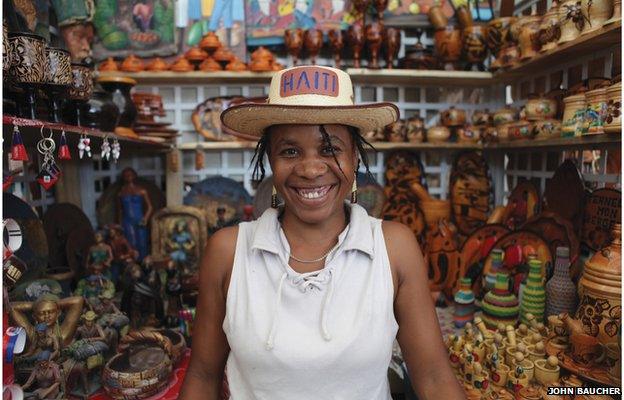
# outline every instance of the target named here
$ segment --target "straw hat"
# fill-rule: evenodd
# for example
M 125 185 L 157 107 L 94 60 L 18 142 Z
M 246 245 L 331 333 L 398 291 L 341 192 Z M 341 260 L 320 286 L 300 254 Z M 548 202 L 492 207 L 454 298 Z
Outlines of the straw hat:
M 268 98 L 265 103 L 246 103 L 235 105 L 225 110 L 221 115 L 222 126 L 226 132 L 246 139 L 257 140 L 268 126 L 286 124 L 338 124 L 356 127 L 363 134 L 385 126 L 397 120 L 399 116 L 399 109 L 393 103 L 378 103 L 355 106 L 352 82 L 348 74 L 339 69 L 317 66 L 300 66 L 278 71 L 272 77 Z
M 83 319 L 87 321 L 92 321 L 96 319 L 97 318 L 97 314 L 95 312 L 91 311 L 88 311 L 82 315 Z

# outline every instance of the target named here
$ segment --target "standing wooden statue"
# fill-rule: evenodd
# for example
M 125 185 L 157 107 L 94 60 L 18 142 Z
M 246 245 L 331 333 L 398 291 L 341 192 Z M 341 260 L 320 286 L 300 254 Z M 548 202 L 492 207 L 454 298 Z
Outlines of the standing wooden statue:
M 133 247 L 139 251 L 139 260 L 142 260 L 148 253 L 148 236 L 147 225 L 153 211 L 152 204 L 146 189 L 136 183 L 137 175 L 136 171 L 131 168 L 127 168 L 122 171 L 122 177 L 123 185 L 118 195 L 117 217 L 123 228 L 125 236 Z

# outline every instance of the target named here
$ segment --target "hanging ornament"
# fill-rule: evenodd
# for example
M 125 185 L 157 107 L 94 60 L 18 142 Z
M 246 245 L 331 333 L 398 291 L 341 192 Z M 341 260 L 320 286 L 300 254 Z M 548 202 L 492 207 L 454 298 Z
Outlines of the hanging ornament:
M 112 156 L 115 163 L 117 163 L 118 160 L 120 156 L 121 147 L 119 142 L 118 141 L 116 137 L 113 141 L 112 148 Z
M 84 134 L 82 134 L 79 140 L 78 145 L 79 153 L 79 157 L 81 160 L 86 152 L 87 156 L 87 157 L 91 158 L 92 157 L 91 153 L 91 149 L 90 145 L 91 139 L 89 138 Z
M 197 148 L 195 151 L 195 170 L 202 170 L 204 167 L 204 163 L 205 155 L 202 149 Z
M 71 156 L 69 147 L 67 143 L 66 134 L 64 130 L 63 130 L 61 134 L 60 145 L 59 143 L 58 159 L 61 160 L 71 160 Z
M 41 134 L 42 138 L 37 145 L 37 149 L 43 157 L 41 168 L 36 178 L 37 182 L 45 189 L 48 190 L 54 186 L 60 178 L 61 172 L 54 159 L 54 153 L 56 146 L 54 141 L 52 138 L 52 131 L 50 131 L 50 137 L 43 137 L 43 128 L 42 126 Z
M 21 134 L 17 125 L 14 125 L 12 138 L 11 153 L 11 159 L 14 161 L 29 161 L 29 158 L 21 136 Z
M 101 147 L 101 158 L 103 159 L 110 160 L 111 152 L 111 146 L 108 139 L 108 136 L 105 136 Z

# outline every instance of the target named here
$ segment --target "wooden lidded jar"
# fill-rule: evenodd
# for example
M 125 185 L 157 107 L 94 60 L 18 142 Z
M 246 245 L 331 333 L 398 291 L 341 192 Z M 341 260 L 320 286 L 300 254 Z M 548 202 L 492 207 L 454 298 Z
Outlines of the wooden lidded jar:
M 526 16 L 522 23 L 518 39 L 521 56 L 521 60 L 526 60 L 535 57 L 540 49 L 539 34 L 541 16 L 536 15 Z
M 576 39 L 581 34 L 581 29 L 575 22 L 576 17 L 575 16 L 580 14 L 580 10 L 576 10 L 580 7 L 577 3 L 577 0 L 566 0 L 559 4 L 559 11 L 561 19 L 560 25 L 561 35 L 558 44 L 562 44 Z M 582 13 L 579 17 L 582 18 Z
M 586 262 L 580 282 L 583 294 L 576 315 L 576 319 L 582 321 L 584 331 L 588 334 L 597 337 L 602 344 L 618 343 L 618 334 L 621 324 L 621 295 L 622 273 L 621 246 L 621 224 L 615 224 L 612 231 L 612 242 L 607 246 L 594 254 L 591 259 Z
M 581 4 L 583 15 L 586 19 L 586 22 L 581 33 L 583 35 L 600 29 L 605 22 L 613 15 L 613 0 L 581 0 Z
M 541 47 L 540 52 L 551 50 L 557 47 L 557 42 L 560 38 L 561 34 L 560 26 L 559 26 L 561 18 L 561 11 L 556 1 L 553 1 L 552 5 L 548 12 L 544 16 L 541 22 L 539 30 L 539 39 Z
M 561 137 L 568 137 L 581 136 L 583 131 L 583 123 L 586 107 L 585 93 L 581 93 L 581 94 L 570 96 L 563 99 L 565 105 L 564 108 L 563 121 L 561 133 Z
M 621 129 L 622 100 L 621 94 L 622 86 L 621 82 L 617 82 L 606 89 L 607 103 L 607 109 L 604 130 L 608 133 L 620 133 Z
M 603 87 L 586 92 L 587 108 L 584 123 L 584 129 L 587 134 L 600 134 L 604 133 L 604 127 L 607 111 L 607 89 Z

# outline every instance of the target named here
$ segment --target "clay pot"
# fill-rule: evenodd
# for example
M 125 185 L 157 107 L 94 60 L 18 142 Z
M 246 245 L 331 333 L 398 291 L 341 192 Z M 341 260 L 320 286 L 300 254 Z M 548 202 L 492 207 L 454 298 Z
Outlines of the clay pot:
M 457 131 L 457 137 L 459 142 L 470 143 L 475 143 L 479 141 L 481 136 L 481 132 L 480 128 L 475 126 L 465 125 L 465 126 L 457 128 L 456 133 Z
M 401 46 L 401 30 L 397 28 L 389 27 L 384 29 L 385 33 L 383 37 L 383 47 L 385 55 L 386 64 L 386 68 L 391 69 L 393 68 L 393 63 L 397 56 Z
M 259 60 L 253 61 L 249 64 L 249 68 L 251 71 L 258 72 L 268 72 L 273 71 L 273 67 L 272 62 L 266 59 L 261 59 Z
M 309 29 L 305 31 L 304 40 L 304 46 L 311 60 L 310 61 L 312 65 L 316 65 L 316 59 L 319 53 L 323 43 L 323 31 L 316 29 Z
M 516 22 L 517 18 L 515 17 L 501 17 L 493 20 L 488 23 L 487 34 L 487 41 L 489 49 L 495 54 L 499 52 L 503 47 L 511 42 L 510 31 L 511 25 Z
M 559 6 L 559 14 L 561 19 L 560 24 L 561 36 L 557 44 L 562 44 L 576 39 L 580 34 L 585 24 L 580 2 L 577 0 L 564 0 Z
M 600 29 L 605 22 L 613 15 L 613 0 L 581 0 L 581 6 L 583 14 L 590 22 L 585 24 L 581 33 L 583 35 Z
M 597 252 L 586 262 L 580 282 L 582 289 L 582 297 L 575 317 L 582 322 L 584 331 L 597 338 L 600 343 L 604 344 L 617 342 L 619 328 L 621 324 L 621 269 L 621 224 L 615 224 L 612 231 L 612 243 Z
M 386 140 L 390 142 L 405 142 L 406 138 L 406 133 L 405 122 L 400 119 L 395 122 L 388 125 L 385 130 L 386 136 Z
M 460 126 L 465 124 L 466 120 L 465 110 L 456 109 L 453 105 L 450 109 L 444 110 L 440 115 L 440 121 L 442 125 L 449 127 Z
M 216 61 L 211 57 L 207 57 L 199 66 L 199 70 L 207 72 L 213 72 L 220 71 L 222 70 L 221 65 L 220 63 Z
M 484 126 L 491 125 L 492 123 L 492 117 L 488 110 L 483 110 L 478 110 L 474 112 L 473 113 L 471 119 L 473 125 L 478 126 Z
M 211 53 L 221 47 L 221 44 L 218 37 L 215 32 L 209 31 L 202 39 L 199 44 L 199 48 L 203 50 L 208 53 Z
M 581 136 L 583 133 L 583 122 L 585 117 L 586 105 L 585 94 L 579 94 L 564 98 L 564 110 L 561 134 L 564 137 L 568 137 Z
M 425 129 L 424 120 L 418 116 L 413 116 L 408 119 L 406 123 L 406 141 L 413 143 L 419 143 L 424 141 L 425 135 Z
M 366 43 L 368 47 L 370 56 L 370 61 L 368 67 L 372 69 L 378 69 L 380 68 L 378 60 L 379 58 L 379 53 L 383 41 L 384 29 L 383 25 L 377 22 L 373 22 L 373 23 L 366 25 L 365 31 L 366 39 Z
M 101 63 L 98 68 L 99 71 L 106 72 L 118 71 L 119 69 L 117 64 L 112 57 L 108 57 L 107 60 Z
M 497 110 L 494 114 L 493 118 L 493 122 L 495 126 L 501 125 L 501 124 L 515 121 L 517 117 L 517 113 L 516 110 L 508 106 L 504 107 L 504 108 Z
M 456 70 L 456 64 L 460 59 L 462 48 L 461 32 L 457 27 L 450 25 L 445 28 L 436 30 L 434 37 L 434 41 L 437 57 L 443 61 L 445 70 Z
M 104 90 L 100 85 L 95 85 L 91 98 L 87 102 L 81 117 L 82 117 L 83 125 L 106 132 L 111 132 L 115 129 L 119 113 L 119 108 L 113 101 L 112 94 Z
M 285 67 L 284 65 L 277 62 L 273 62 L 272 65 L 272 71 L 279 71 L 283 69 L 285 69 Z
M 466 27 L 462 32 L 463 52 L 465 60 L 470 64 L 476 66 L 478 70 L 484 70 L 483 62 L 487 56 L 487 50 L 486 35 L 487 31 L 484 25 L 479 24 Z
M 557 43 L 561 36 L 561 29 L 559 25 L 561 18 L 561 10 L 558 5 L 557 1 L 553 1 L 552 6 L 542 19 L 539 29 L 539 40 L 541 48 L 540 52 L 551 50 L 557 47 Z
M 120 127 L 130 128 L 133 126 L 138 114 L 137 109 L 130 95 L 130 91 L 136 84 L 135 80 L 127 77 L 117 76 L 106 76 L 98 78 L 98 83 L 108 92 L 112 95 L 112 100 L 119 110 L 120 113 L 117 126 Z
M 229 62 L 226 67 L 227 72 L 228 71 L 234 71 L 238 72 L 247 70 L 247 65 L 243 62 L 237 58 L 235 58 Z
M 176 72 L 186 72 L 193 71 L 194 67 L 193 66 L 186 58 L 182 57 L 181 57 L 175 61 L 170 67 L 170 70 Z
M 604 126 L 607 114 L 607 103 L 606 88 L 602 87 L 586 92 L 585 95 L 587 103 L 587 107 L 585 117 L 583 123 L 583 129 L 586 134 L 604 134 Z
M 608 87 L 606 92 L 607 100 L 607 111 L 606 113 L 604 130 L 608 133 L 621 133 L 621 122 L 622 106 L 621 91 L 622 89 L 621 82 L 618 82 Z
M 399 67 L 407 69 L 432 70 L 437 68 L 437 58 L 433 56 L 433 52 L 431 49 L 427 49 L 419 40 L 413 47 L 406 47 L 405 53 L 405 57 L 399 61 Z
M 554 99 L 550 99 L 545 97 L 537 96 L 530 96 L 525 106 L 525 111 L 526 119 L 530 121 L 541 120 L 545 119 L 554 118 L 557 113 L 557 103 Z
M 531 131 L 530 122 L 522 120 L 521 121 L 517 121 L 510 124 L 508 128 L 508 134 L 509 140 L 516 140 L 533 139 L 533 132 Z
M 213 53 L 212 58 L 216 61 L 225 65 L 231 61 L 235 56 L 234 55 L 229 49 L 222 47 L 218 49 Z M 271 59 L 272 61 L 272 57 L 271 55 Z
M 518 43 L 520 48 L 521 60 L 527 60 L 537 55 L 540 49 L 539 35 L 540 21 L 540 17 L 536 15 L 525 17 L 518 38 Z
M 520 58 L 520 52 L 519 47 L 513 44 L 509 44 L 501 49 L 498 54 L 497 58 L 500 62 L 502 68 L 511 68 L 515 66 L 519 62 Z
M 554 138 L 561 137 L 561 121 L 554 119 L 547 119 L 545 120 L 535 121 L 531 123 L 531 128 L 534 139 L 539 140 L 551 139 Z
M 426 134 L 427 142 L 434 143 L 441 143 L 446 142 L 450 138 L 451 134 L 450 130 L 444 126 L 435 126 L 428 129 Z
M 165 61 L 162 58 L 158 57 L 153 60 L 146 66 L 146 70 L 152 72 L 158 72 L 165 71 L 169 69 L 169 67 Z
M 271 62 L 275 59 L 274 58 L 273 54 L 268 50 L 262 46 L 259 47 L 259 48 L 254 51 L 251 55 L 251 59 L 254 61 L 258 61 L 265 60 Z M 303 30 L 301 34 L 302 36 L 303 34 Z M 303 43 L 303 41 L 300 42 Z
M 208 54 L 205 51 L 198 47 L 192 47 L 186 52 L 184 56 L 188 60 L 193 64 L 198 65 L 204 60 L 208 58 Z
M 121 65 L 120 70 L 126 72 L 139 72 L 145 69 L 143 61 L 137 57 L 135 55 L 131 54 L 123 61 Z
M 448 23 L 448 19 L 444 14 L 442 8 L 438 5 L 434 5 L 429 9 L 428 16 L 431 23 L 436 30 L 443 29 L 447 27 Z

